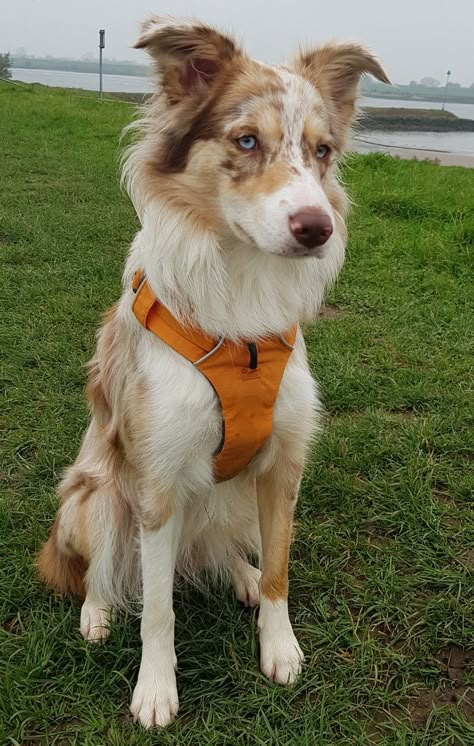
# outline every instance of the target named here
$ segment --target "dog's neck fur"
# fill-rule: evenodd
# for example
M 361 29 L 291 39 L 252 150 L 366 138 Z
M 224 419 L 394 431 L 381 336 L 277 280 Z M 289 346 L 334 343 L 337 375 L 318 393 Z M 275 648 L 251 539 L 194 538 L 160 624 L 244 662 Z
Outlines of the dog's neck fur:
M 142 229 L 133 244 L 126 274 L 126 283 L 132 270 L 142 267 L 156 296 L 179 320 L 197 327 L 214 337 L 223 336 L 230 339 L 252 339 L 285 332 L 294 324 L 315 317 L 321 305 L 325 287 L 336 277 L 344 259 L 344 238 L 336 232 L 323 258 L 292 259 L 265 253 L 234 238 L 225 242 L 219 240 L 215 234 L 199 225 L 195 219 L 155 200 L 149 202 L 142 215 Z

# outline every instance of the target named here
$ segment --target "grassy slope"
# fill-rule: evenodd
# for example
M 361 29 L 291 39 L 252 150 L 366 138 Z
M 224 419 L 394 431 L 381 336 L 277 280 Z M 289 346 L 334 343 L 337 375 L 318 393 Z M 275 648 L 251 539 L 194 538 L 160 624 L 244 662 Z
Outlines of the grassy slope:
M 131 114 L 129 104 L 98 102 L 68 94 L 0 87 L 0 139 L 2 143 L 0 225 L 2 315 L 8 321 L 2 343 L 6 396 L 1 412 L 6 429 L 2 460 L 0 600 L 0 720 L 5 729 L 1 744 L 169 744 L 215 746 L 242 744 L 426 744 L 473 743 L 473 670 L 466 662 L 473 644 L 473 611 L 472 416 L 471 412 L 473 297 L 469 255 L 474 243 L 474 180 L 470 171 L 371 156 L 352 158 L 344 174 L 357 205 L 351 220 L 348 260 L 340 281 L 330 296 L 331 313 L 308 331 L 309 355 L 327 407 L 327 424 L 303 483 L 292 562 L 291 611 L 307 661 L 302 679 L 293 690 L 268 685 L 257 671 L 256 616 L 240 610 L 229 591 L 216 590 L 208 597 L 186 587 L 176 591 L 177 639 L 181 709 L 177 723 L 164 734 L 145 734 L 131 724 L 126 708 L 139 667 L 139 637 L 137 620 L 119 620 L 106 647 L 87 647 L 78 634 L 79 608 L 74 601 L 56 599 L 37 584 L 32 567 L 34 553 L 46 535 L 56 506 L 54 491 L 61 469 L 75 457 L 87 416 L 83 395 L 84 364 L 91 355 L 99 314 L 118 296 L 123 258 L 138 223 L 117 185 L 118 134 Z M 431 713 L 432 701 L 443 705 Z

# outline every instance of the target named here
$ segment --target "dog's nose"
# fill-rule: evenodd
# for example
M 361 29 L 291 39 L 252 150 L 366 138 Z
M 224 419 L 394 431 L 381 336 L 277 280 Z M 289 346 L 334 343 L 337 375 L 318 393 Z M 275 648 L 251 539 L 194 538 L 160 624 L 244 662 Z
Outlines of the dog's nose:
M 333 226 L 329 215 L 323 211 L 317 208 L 307 207 L 299 211 L 294 215 L 289 218 L 289 226 L 292 234 L 300 244 L 308 248 L 313 248 L 323 245 L 329 238 L 333 231 Z

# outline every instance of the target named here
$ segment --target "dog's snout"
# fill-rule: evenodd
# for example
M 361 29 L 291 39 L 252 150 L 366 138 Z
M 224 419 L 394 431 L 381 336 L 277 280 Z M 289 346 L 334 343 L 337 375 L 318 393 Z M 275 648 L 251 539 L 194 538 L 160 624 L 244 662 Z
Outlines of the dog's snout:
M 330 216 L 322 210 L 312 207 L 308 207 L 302 209 L 289 218 L 289 225 L 291 233 L 299 243 L 308 248 L 314 248 L 323 245 L 329 238 L 334 230 Z

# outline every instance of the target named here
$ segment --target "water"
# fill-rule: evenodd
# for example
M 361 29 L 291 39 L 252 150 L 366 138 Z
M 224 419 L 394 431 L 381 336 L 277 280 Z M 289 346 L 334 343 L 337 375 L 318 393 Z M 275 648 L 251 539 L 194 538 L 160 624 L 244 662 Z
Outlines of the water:
M 83 88 L 87 90 L 99 90 L 99 74 L 52 70 L 41 70 L 12 68 L 13 78 L 17 80 L 29 83 L 35 82 L 58 87 L 64 87 Z M 104 91 L 117 92 L 133 92 L 144 93 L 152 91 L 153 87 L 152 79 L 146 77 L 126 75 L 116 75 L 104 74 Z M 442 104 L 434 102 L 363 97 L 359 100 L 362 106 L 376 107 L 405 108 L 440 109 Z M 474 119 L 474 104 L 447 103 L 447 110 L 462 118 Z
M 12 68 L 12 76 L 14 80 L 30 83 L 39 83 L 50 86 L 58 87 L 81 88 L 87 90 L 99 90 L 99 74 L 65 71 Z M 103 81 L 104 91 L 115 92 L 140 93 L 152 92 L 153 87 L 151 78 L 136 76 L 103 74 Z
M 355 144 L 359 152 L 390 152 L 391 147 L 411 149 L 428 150 L 466 155 L 474 155 L 474 132 L 430 132 L 412 131 L 402 132 L 392 131 L 388 132 L 377 130 L 373 131 L 363 130 L 358 133 L 355 138 Z
M 474 154 L 474 133 L 462 132 L 433 133 L 429 132 L 391 132 L 379 131 L 373 132 L 363 131 L 358 137 L 376 144 L 360 144 L 366 151 L 379 150 L 386 151 L 391 146 L 419 149 L 444 151 L 453 153 Z M 80 88 L 99 91 L 99 76 L 90 73 L 50 70 L 39 70 L 12 68 L 13 79 L 29 83 L 35 82 L 50 86 Z M 152 78 L 136 76 L 105 74 L 104 79 L 104 91 L 117 92 L 140 93 L 153 91 Z M 408 108 L 440 108 L 442 104 L 422 101 L 407 101 L 363 97 L 360 101 L 361 106 Z M 460 117 L 474 119 L 474 104 L 454 104 L 448 103 L 446 109 Z

